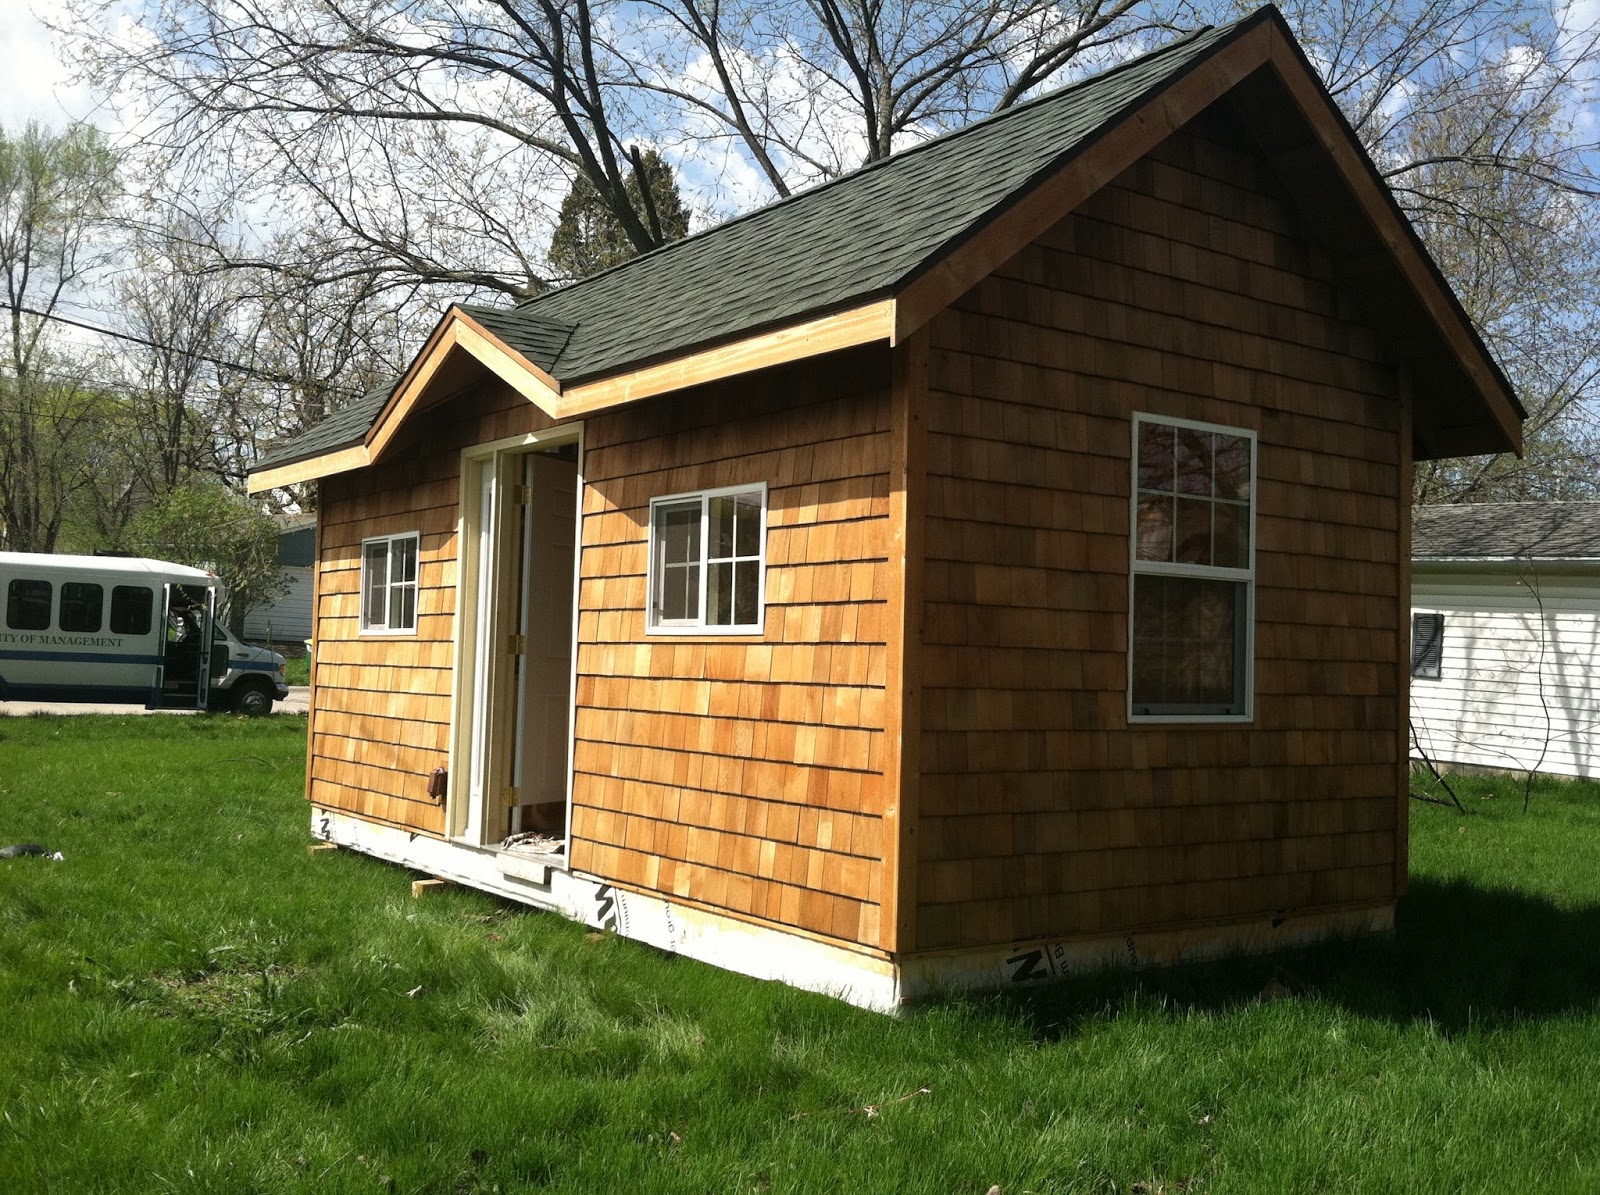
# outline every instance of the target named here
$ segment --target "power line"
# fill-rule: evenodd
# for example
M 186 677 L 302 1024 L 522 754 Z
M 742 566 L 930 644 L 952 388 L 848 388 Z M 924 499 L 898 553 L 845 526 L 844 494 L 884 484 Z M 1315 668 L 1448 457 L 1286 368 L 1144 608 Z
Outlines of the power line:
M 203 353 L 197 353 L 158 342 L 138 335 L 109 328 L 52 312 L 41 311 L 25 305 L 18 305 L 17 310 L 34 317 L 70 326 L 98 334 L 204 362 L 263 380 L 292 386 L 302 380 L 289 375 L 273 373 Z M 360 391 L 345 387 L 329 385 L 325 388 L 353 397 L 359 396 Z

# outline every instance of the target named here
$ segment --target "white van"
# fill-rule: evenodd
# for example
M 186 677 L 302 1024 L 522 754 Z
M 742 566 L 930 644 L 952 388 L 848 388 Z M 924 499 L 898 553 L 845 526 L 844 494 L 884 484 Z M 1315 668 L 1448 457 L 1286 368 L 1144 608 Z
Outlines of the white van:
M 139 702 L 150 708 L 228 708 L 251 715 L 270 713 L 274 701 L 287 697 L 284 656 L 239 642 L 215 619 L 218 580 L 206 571 L 152 559 L 0 552 L 0 700 Z

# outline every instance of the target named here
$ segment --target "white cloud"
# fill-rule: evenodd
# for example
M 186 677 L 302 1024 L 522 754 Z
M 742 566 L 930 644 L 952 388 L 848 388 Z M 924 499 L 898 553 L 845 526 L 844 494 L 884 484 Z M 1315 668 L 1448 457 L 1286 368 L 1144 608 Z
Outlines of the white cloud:
M 31 120 L 56 128 L 76 120 L 93 120 L 98 123 L 107 116 L 94 89 L 72 82 L 72 70 L 61 60 L 57 37 L 44 22 L 68 17 L 64 0 L 13 0 L 0 4 L 0 78 L 6 81 L 0 89 L 0 127 L 15 131 Z

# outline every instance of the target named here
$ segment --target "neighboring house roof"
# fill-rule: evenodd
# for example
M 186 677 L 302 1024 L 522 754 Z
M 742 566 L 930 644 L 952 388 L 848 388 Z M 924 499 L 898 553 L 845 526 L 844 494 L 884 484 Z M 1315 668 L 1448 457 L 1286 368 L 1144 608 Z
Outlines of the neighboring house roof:
M 1413 561 L 1526 560 L 1600 560 L 1600 502 L 1567 501 L 1468 504 L 1418 507 L 1413 516 Z
M 1307 212 L 1308 228 L 1339 243 L 1330 246 L 1369 305 L 1375 326 L 1393 329 L 1414 362 L 1419 457 L 1514 446 L 1522 414 L 1508 384 L 1275 10 L 1267 7 L 1234 24 L 1202 30 L 1127 63 L 640 257 L 598 275 L 508 308 L 453 306 L 391 395 L 369 395 L 310 431 L 267 452 L 252 475 L 255 488 L 351 468 L 377 458 L 447 356 L 463 350 L 506 379 L 554 418 L 570 417 L 704 380 L 706 370 L 670 369 L 639 386 L 628 377 L 762 335 L 796 334 L 782 352 L 728 357 L 722 376 L 843 346 L 904 337 L 1017 249 L 1055 221 L 1203 107 L 1233 90 Z M 291 475 L 283 466 L 344 450 L 337 467 Z M 803 322 L 830 316 L 857 322 L 831 338 Z M 1075 168 L 1077 190 L 1057 186 Z

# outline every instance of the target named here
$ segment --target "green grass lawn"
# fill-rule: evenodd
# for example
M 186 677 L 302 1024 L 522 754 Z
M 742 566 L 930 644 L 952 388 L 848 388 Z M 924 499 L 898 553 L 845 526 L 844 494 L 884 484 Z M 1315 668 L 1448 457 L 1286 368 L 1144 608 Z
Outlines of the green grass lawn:
M 705 1192 L 1018 1192 L 1595 1191 L 1600 1179 L 1600 788 L 1546 784 L 1525 817 L 1510 786 L 1465 782 L 1471 816 L 1414 805 L 1414 882 L 1394 941 L 1165 972 L 1111 976 L 1027 994 L 946 1003 L 895 1020 L 704 967 L 462 890 L 412 900 L 405 871 L 346 852 L 306 854 L 303 718 L 0 718 L 0 842 L 37 841 L 66 852 L 66 861 L 0 860 L 0 1191 Z M 1276 972 L 1296 994 L 1264 1004 L 1256 996 Z

